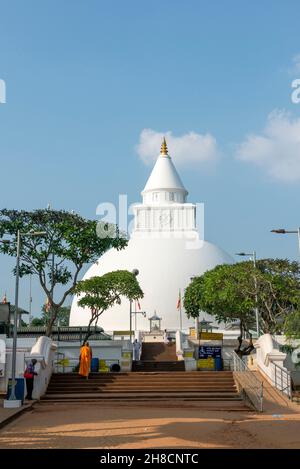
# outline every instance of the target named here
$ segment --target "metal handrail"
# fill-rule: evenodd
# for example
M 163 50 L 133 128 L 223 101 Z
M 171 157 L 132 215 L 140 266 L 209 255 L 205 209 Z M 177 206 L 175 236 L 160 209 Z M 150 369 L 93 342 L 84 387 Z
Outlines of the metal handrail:
M 271 362 L 274 366 L 275 370 L 274 381 L 275 388 L 281 392 L 287 395 L 290 400 L 292 397 L 292 387 L 291 372 L 287 370 L 279 365 L 271 361 Z M 277 379 L 277 371 L 279 371 L 279 379 Z
M 242 389 L 244 395 L 252 404 L 258 411 L 263 412 L 263 382 L 258 379 L 253 372 L 248 367 L 244 361 L 235 353 L 237 352 L 232 352 L 233 361 L 233 365 L 234 375 L 238 384 Z

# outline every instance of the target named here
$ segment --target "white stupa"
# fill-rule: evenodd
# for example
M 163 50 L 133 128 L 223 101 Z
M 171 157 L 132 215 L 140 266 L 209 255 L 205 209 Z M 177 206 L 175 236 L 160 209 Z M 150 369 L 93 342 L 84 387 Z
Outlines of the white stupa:
M 196 226 L 196 204 L 187 203 L 188 193 L 183 184 L 168 153 L 167 146 L 164 140 L 156 163 L 142 193 L 143 202 L 134 206 L 134 228 L 127 247 L 120 251 L 113 249 L 104 254 L 97 263 L 91 266 L 85 275 L 84 279 L 121 269 L 129 270 L 138 269 L 139 273 L 138 280 L 144 293 L 144 298 L 140 300 L 141 310 L 146 312 L 146 318 L 141 314 L 136 314 L 136 322 L 133 316 L 133 327 L 145 331 L 149 330 L 149 319 L 154 313 L 161 318 L 161 329 L 178 330 L 181 321 L 184 329 L 194 324 L 193 319 L 188 319 L 182 307 L 181 316 L 177 304 L 180 290 L 184 295 L 184 290 L 190 282 L 191 277 L 200 275 L 219 264 L 232 263 L 232 258 L 222 250 L 216 246 L 200 239 Z M 125 298 L 121 305 L 116 306 L 102 314 L 98 323 L 105 331 L 129 330 L 129 302 Z M 76 296 L 73 301 L 70 318 L 70 326 L 83 326 L 88 324 L 89 318 L 89 312 L 78 307 Z

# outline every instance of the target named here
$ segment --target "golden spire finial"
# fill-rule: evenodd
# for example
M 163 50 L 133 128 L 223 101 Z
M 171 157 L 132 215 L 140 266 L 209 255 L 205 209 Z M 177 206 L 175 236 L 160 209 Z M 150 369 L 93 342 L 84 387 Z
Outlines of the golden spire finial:
M 168 155 L 168 151 L 167 144 L 164 136 L 163 141 L 161 147 L 160 154 L 166 156 Z

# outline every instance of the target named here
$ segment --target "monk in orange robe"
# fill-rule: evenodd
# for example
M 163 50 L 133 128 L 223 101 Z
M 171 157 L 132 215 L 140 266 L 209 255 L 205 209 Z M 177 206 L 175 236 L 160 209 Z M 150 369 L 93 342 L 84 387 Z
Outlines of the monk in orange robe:
M 88 380 L 88 378 L 90 371 L 92 355 L 92 352 L 88 342 L 87 342 L 82 345 L 82 346 L 80 350 L 80 361 L 79 374 L 86 377 Z

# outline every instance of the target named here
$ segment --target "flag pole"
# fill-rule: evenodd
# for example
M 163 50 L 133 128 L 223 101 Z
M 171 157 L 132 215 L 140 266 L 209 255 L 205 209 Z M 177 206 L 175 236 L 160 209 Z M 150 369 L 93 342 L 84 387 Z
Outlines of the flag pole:
M 181 289 L 179 289 L 180 301 L 180 330 L 182 333 L 182 302 L 181 293 Z

